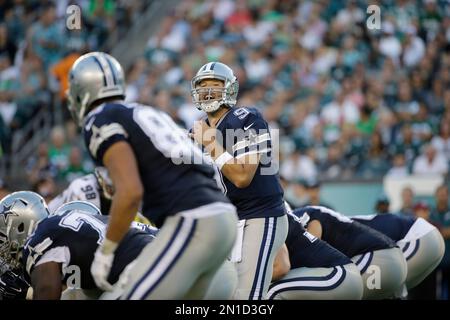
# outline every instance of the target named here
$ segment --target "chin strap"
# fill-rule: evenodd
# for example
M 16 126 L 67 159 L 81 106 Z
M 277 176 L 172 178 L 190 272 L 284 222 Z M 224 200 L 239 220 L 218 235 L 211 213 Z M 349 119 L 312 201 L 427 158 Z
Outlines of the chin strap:
M 201 106 L 202 110 L 208 113 L 216 111 L 221 106 L 220 102 L 216 100 L 210 103 L 202 103 Z

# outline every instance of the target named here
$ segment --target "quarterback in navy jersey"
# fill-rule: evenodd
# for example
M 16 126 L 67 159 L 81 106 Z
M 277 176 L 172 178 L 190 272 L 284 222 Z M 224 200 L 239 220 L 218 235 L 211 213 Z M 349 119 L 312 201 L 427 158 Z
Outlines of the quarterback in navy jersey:
M 357 266 L 345 255 L 325 242 L 306 231 L 297 216 L 288 211 L 289 229 L 285 248 L 279 251 L 276 258 L 274 268 L 274 278 L 268 292 L 268 299 L 299 300 L 315 300 L 319 299 L 330 300 L 344 299 L 349 300 L 358 300 L 362 298 L 363 292 L 363 282 Z M 290 269 L 284 275 L 286 266 Z M 283 276 L 278 278 L 278 274 Z
M 160 228 L 160 236 L 144 250 L 133 271 L 123 299 L 172 299 L 192 297 L 202 298 L 206 292 L 207 286 L 196 285 L 200 281 L 212 278 L 231 251 L 236 235 L 235 224 L 237 220 L 235 208 L 221 192 L 214 179 L 214 170 L 202 161 L 202 153 L 167 114 L 153 107 L 123 102 L 125 90 L 123 70 L 115 58 L 105 53 L 94 52 L 83 55 L 76 60 L 70 71 L 68 97 L 70 110 L 77 123 L 82 126 L 86 145 L 97 166 L 103 166 L 107 168 L 115 189 L 110 212 L 110 218 L 105 238 L 97 250 L 91 269 L 95 281 L 98 287 L 108 290 L 113 289 L 107 280 L 114 257 L 114 253 L 139 209 L 143 215 Z M 190 288 L 199 288 L 194 293 Z
M 421 217 L 416 218 L 408 216 L 387 213 L 383 214 L 351 216 L 353 220 L 370 227 L 386 235 L 395 241 L 402 251 L 407 263 L 408 271 L 405 283 L 407 289 L 413 288 L 422 282 L 439 264 L 442 259 L 445 252 L 445 245 L 443 237 L 437 228 Z
M 310 233 L 325 241 L 335 248 L 349 257 L 357 266 L 362 276 L 364 283 L 364 292 L 363 299 L 378 299 L 400 297 L 402 293 L 404 282 L 406 280 L 407 270 L 406 262 L 401 251 L 396 245 L 394 241 L 381 233 L 357 222 L 335 211 L 325 207 L 317 206 L 308 206 L 299 208 L 293 211 Z M 374 273 L 377 273 L 377 285 L 372 282 Z
M 257 109 L 249 107 L 237 107 L 238 81 L 230 67 L 220 62 L 210 62 L 200 68 L 190 84 L 193 101 L 197 108 L 205 112 L 207 117 L 195 123 L 190 136 L 209 153 L 221 173 L 225 193 L 236 207 L 240 222 L 238 226 L 238 236 L 232 256 L 238 270 L 239 286 L 234 297 L 236 299 L 262 299 L 266 296 L 272 272 L 272 266 L 277 251 L 284 243 L 287 232 L 287 222 L 283 199 L 283 192 L 279 181 L 277 168 L 273 160 L 271 135 L 268 124 Z

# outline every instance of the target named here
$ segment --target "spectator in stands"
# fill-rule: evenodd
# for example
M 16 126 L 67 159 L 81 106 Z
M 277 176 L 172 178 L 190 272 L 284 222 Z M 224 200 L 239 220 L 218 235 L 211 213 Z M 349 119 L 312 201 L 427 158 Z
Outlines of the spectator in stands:
M 379 49 L 380 53 L 381 53 L 387 57 L 391 58 L 395 65 L 399 65 L 399 58 L 401 54 L 401 50 L 402 50 L 400 42 L 395 35 L 395 25 L 390 21 L 388 20 L 383 22 L 381 27 L 383 35 L 381 37 L 379 43 Z
M 16 111 L 16 105 L 14 102 L 16 91 L 18 73 L 16 69 L 10 65 L 10 59 L 6 53 L 0 53 L 0 159 L 3 154 L 9 153 L 10 149 L 10 127 L 9 125 Z
M 325 162 L 319 167 L 319 172 L 320 180 L 333 179 L 337 179 L 343 177 L 345 177 L 344 173 L 346 165 L 345 166 L 345 161 L 343 158 L 343 153 L 341 145 L 338 143 L 332 143 L 328 148 L 327 158 Z
M 72 147 L 77 147 L 81 149 L 83 151 L 85 151 L 83 158 L 89 157 L 88 153 L 87 152 L 82 138 L 80 135 L 80 129 L 72 119 L 67 121 L 66 121 L 64 126 L 65 130 L 66 140 L 66 144 Z
M 413 173 L 419 175 L 438 175 L 445 176 L 448 172 L 448 164 L 447 160 L 443 154 L 437 152 L 435 148 L 432 144 L 429 144 L 424 147 L 424 153 L 419 156 L 414 162 Z
M 33 186 L 32 190 L 37 193 L 41 195 L 48 204 L 57 194 L 57 191 L 56 184 L 53 178 L 49 176 L 41 176 Z
M 356 129 L 359 134 L 365 137 L 370 136 L 373 134 L 376 129 L 377 124 L 378 120 L 377 116 L 375 115 L 373 111 L 375 111 L 368 105 L 364 105 L 362 109 L 361 110 L 361 116 L 359 120 L 356 125 Z
M 42 177 L 56 177 L 58 173 L 58 168 L 50 161 L 49 156 L 49 151 L 48 146 L 46 142 L 43 142 L 39 144 L 36 156 L 35 156 L 28 160 L 28 162 L 26 166 L 26 170 L 29 182 L 32 185 L 36 183 Z
M 389 154 L 404 153 L 407 165 L 412 167 L 413 163 L 419 152 L 422 144 L 420 140 L 416 139 L 413 134 L 412 128 L 410 124 L 404 124 L 401 129 L 401 134 L 395 139 L 394 144 L 390 147 Z
M 301 150 L 297 149 L 285 160 L 280 169 L 280 174 L 290 181 L 294 180 L 305 179 L 316 179 L 317 175 L 317 169 L 312 159 Z
M 375 213 L 378 214 L 382 214 L 389 213 L 389 210 L 390 202 L 387 196 L 383 194 L 378 197 L 378 198 L 375 205 Z
M 50 146 L 48 150 L 48 156 L 51 163 L 54 166 L 61 172 L 67 168 L 69 161 L 70 146 L 67 144 L 65 132 L 63 128 L 59 126 L 57 126 L 52 129 L 50 137 L 51 141 Z
M 323 202 L 321 196 L 321 184 L 319 181 L 315 180 L 307 180 L 304 182 L 308 198 L 308 200 L 307 205 L 316 206 L 322 206 L 333 209 L 331 206 L 326 203 Z
M 15 97 L 15 102 L 17 106 L 17 110 L 11 123 L 11 128 L 16 129 L 21 128 L 43 105 L 47 105 L 50 99 L 49 94 L 45 89 L 47 84 L 46 82 L 47 78 L 42 67 L 42 63 L 40 59 L 37 55 L 30 53 L 25 59 L 20 70 L 20 82 Z
M 410 83 L 406 80 L 402 80 L 399 85 L 397 100 L 393 107 L 400 121 L 408 122 L 413 120 L 413 116 L 419 111 L 419 103 L 413 99 L 412 94 L 411 87 Z
M 378 176 L 383 176 L 387 171 L 389 167 L 388 156 L 387 149 L 382 140 L 381 132 L 375 131 L 370 138 L 370 142 L 368 146 L 368 150 L 364 154 L 361 166 L 358 170 L 358 175 L 362 177 L 371 178 Z
M 39 21 L 32 25 L 30 29 L 30 36 L 29 34 L 31 50 L 39 57 L 43 64 L 46 72 L 50 66 L 61 58 L 64 52 L 64 43 L 62 29 L 58 24 L 56 18 L 56 9 L 53 3 L 48 3 L 39 9 Z
M 447 162 L 450 162 L 450 123 L 446 121 L 443 119 L 440 126 L 439 135 L 433 137 L 431 141 L 431 143 L 437 151 L 438 153 L 442 153 L 446 156 Z
M 9 60 L 13 62 L 14 60 L 17 49 L 17 47 L 13 40 L 12 40 L 8 34 L 8 32 L 6 24 L 2 23 L 0 23 L 0 55 L 6 54 L 8 56 Z
M 386 176 L 391 177 L 401 178 L 405 177 L 409 175 L 409 169 L 406 164 L 405 156 L 401 153 L 396 153 L 398 154 L 395 154 L 392 160 L 392 165 L 388 172 L 387 172 Z
M 69 163 L 67 167 L 60 172 L 60 177 L 67 183 L 71 182 L 77 178 L 85 175 L 93 171 L 87 166 L 84 160 L 83 162 L 83 157 L 81 149 L 79 147 L 73 146 L 70 150 L 69 159 Z
M 438 77 L 436 77 L 436 78 L 432 80 L 432 85 L 431 90 L 427 91 L 424 98 L 426 104 L 429 108 L 433 115 L 434 114 L 439 114 L 443 112 L 444 108 L 444 81 Z
M 9 56 L 5 53 L 0 54 L 0 116 L 4 122 L 7 128 L 8 128 L 17 110 L 17 105 L 15 101 L 18 92 L 19 82 L 19 72 L 17 68 L 12 65 Z
M 408 68 L 412 68 L 416 66 L 421 60 L 425 54 L 425 46 L 424 42 L 421 38 L 416 35 L 417 33 L 416 27 L 411 24 L 406 27 L 406 35 L 403 41 L 402 45 L 403 49 L 402 56 L 402 62 L 404 66 Z
M 450 210 L 449 195 L 448 186 L 444 185 L 440 185 L 437 189 L 435 193 L 435 207 L 433 210 L 430 218 L 433 223 L 438 226 L 445 241 L 445 253 L 440 265 L 440 268 L 442 272 L 442 284 L 443 299 L 448 299 L 450 284 Z
M 340 132 L 343 126 L 348 125 L 353 125 L 357 123 L 360 117 L 358 108 L 354 103 L 345 98 L 344 92 L 340 91 L 337 95 L 335 100 L 324 106 L 320 116 L 322 121 L 325 126 L 325 133 L 324 137 L 327 142 L 331 142 L 336 140 L 339 138 Z
M 80 57 L 80 52 L 75 50 L 74 50 L 57 62 L 51 67 L 50 72 L 55 78 L 58 82 L 59 86 L 59 98 L 64 102 L 66 98 L 66 92 L 68 88 L 68 81 L 69 73 L 70 69 L 75 61 Z
M 4 180 L 0 178 L 0 200 L 11 192 L 8 187 L 8 186 Z
M 309 196 L 307 191 L 305 187 L 305 180 L 296 180 L 289 182 L 285 179 L 281 179 L 287 182 L 286 187 L 284 187 L 284 198 L 293 209 L 303 206 L 307 204 L 309 200 Z
M 402 189 L 401 195 L 402 203 L 400 211 L 399 209 L 399 214 L 409 216 L 414 216 L 414 210 L 415 212 L 414 205 L 414 193 L 413 189 L 409 186 L 407 186 Z
M 429 113 L 425 104 L 420 102 L 418 112 L 414 115 L 412 120 L 411 127 L 413 134 L 415 138 L 421 141 L 428 141 L 432 138 L 433 132 L 433 124 L 430 118 Z
M 431 214 L 429 205 L 425 202 L 424 201 L 420 201 L 416 203 L 413 208 L 414 214 L 415 217 L 422 218 L 428 221 L 430 221 L 430 214 Z

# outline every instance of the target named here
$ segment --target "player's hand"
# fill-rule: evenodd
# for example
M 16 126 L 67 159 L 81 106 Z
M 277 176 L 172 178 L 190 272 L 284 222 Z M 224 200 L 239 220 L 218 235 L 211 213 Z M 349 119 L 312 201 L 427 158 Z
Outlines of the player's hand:
M 215 138 L 215 129 L 210 127 L 205 121 L 206 120 L 199 120 L 194 123 L 192 136 L 197 143 L 201 145 L 206 146 L 210 144 Z
M 0 295 L 3 300 L 25 300 L 26 296 L 29 285 L 22 276 L 10 270 L 2 274 L 0 278 Z
M 114 252 L 109 253 L 105 253 L 103 246 L 99 246 L 95 253 L 94 259 L 91 268 L 91 273 L 94 280 L 98 288 L 105 291 L 112 291 L 113 287 L 107 280 L 109 274 L 111 269 L 114 258 Z

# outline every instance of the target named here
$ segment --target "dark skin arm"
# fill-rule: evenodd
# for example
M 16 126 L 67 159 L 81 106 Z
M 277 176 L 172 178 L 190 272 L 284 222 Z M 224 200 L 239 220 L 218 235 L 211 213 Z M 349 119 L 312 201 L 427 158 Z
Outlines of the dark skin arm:
M 114 242 L 119 243 L 127 232 L 138 211 L 143 194 L 143 186 L 141 181 L 135 156 L 131 146 L 126 142 L 121 141 L 112 145 L 106 152 L 103 158 L 103 161 L 109 173 L 115 188 L 115 192 L 113 197 L 109 216 L 110 216 L 106 238 Z
M 310 222 L 309 222 L 307 227 L 307 231 L 319 239 L 321 239 L 322 235 L 322 228 L 321 224 L 318 220 L 314 220 Z
M 61 264 L 54 262 L 47 262 L 42 264 L 35 267 L 31 274 L 31 285 L 33 289 L 33 300 L 60 300 L 62 289 Z
M 272 281 L 275 281 L 280 279 L 284 276 L 290 271 L 291 267 L 290 261 L 289 258 L 289 253 L 286 244 L 283 244 L 283 245 L 278 252 L 276 256 L 274 261 L 273 268 Z

